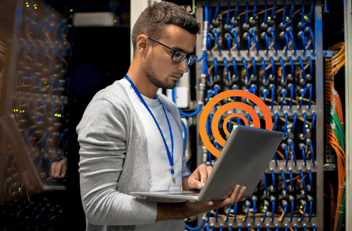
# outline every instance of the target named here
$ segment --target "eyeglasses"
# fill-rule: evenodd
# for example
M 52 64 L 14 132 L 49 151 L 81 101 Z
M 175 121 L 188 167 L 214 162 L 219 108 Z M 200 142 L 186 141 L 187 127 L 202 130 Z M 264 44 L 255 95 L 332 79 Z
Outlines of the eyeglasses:
M 150 37 L 147 38 L 150 39 L 158 43 L 163 46 L 168 48 L 173 51 L 173 53 L 171 59 L 173 61 L 177 63 L 180 63 L 184 61 L 184 59 L 186 59 L 187 65 L 190 66 L 194 64 L 197 58 L 198 57 L 194 55 L 190 55 L 180 50 L 175 50 L 169 47 Z

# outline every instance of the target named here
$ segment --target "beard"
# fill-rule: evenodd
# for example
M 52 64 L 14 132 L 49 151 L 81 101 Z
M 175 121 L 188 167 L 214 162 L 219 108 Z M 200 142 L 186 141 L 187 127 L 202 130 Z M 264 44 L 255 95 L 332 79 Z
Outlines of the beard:
M 148 63 L 147 67 L 145 70 L 145 74 L 150 83 L 154 85 L 159 88 L 166 89 L 172 89 L 176 87 L 176 82 L 172 81 L 173 80 L 168 81 L 168 78 L 164 79 L 164 82 L 163 82 L 155 76 L 157 76 L 157 75 L 153 68 L 150 67 L 152 66 Z

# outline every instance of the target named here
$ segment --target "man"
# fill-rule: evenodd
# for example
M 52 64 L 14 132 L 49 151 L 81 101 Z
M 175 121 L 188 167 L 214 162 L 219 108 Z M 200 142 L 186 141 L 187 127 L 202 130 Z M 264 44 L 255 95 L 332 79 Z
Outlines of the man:
M 161 94 L 156 94 L 159 88 L 174 88 L 177 82 L 187 70 L 187 65 L 195 61 L 195 56 L 189 55 L 194 51 L 196 40 L 196 34 L 199 30 L 196 20 L 181 7 L 169 2 L 159 2 L 145 9 L 138 19 L 133 29 L 132 38 L 134 50 L 134 56 L 131 65 L 125 78 L 114 83 L 96 94 L 88 106 L 79 125 L 77 126 L 78 140 L 80 144 L 80 160 L 79 167 L 82 201 L 87 220 L 87 230 L 184 230 L 184 218 L 211 210 L 236 204 L 243 194 L 245 187 L 237 186 L 229 198 L 217 201 L 173 203 L 159 203 L 132 197 L 129 193 L 135 191 L 148 191 L 173 189 L 182 186 L 183 190 L 201 189 L 211 171 L 211 167 L 199 166 L 191 175 L 187 170 L 183 154 L 182 127 L 180 116 L 176 105 Z

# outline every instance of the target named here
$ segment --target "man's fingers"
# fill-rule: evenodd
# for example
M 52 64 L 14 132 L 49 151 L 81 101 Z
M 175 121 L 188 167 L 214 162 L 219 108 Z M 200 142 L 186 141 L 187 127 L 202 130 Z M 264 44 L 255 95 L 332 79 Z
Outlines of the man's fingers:
M 61 175 L 60 177 L 62 178 L 66 175 L 67 169 L 67 163 L 66 162 L 62 164 Z
M 206 181 L 208 177 L 208 174 L 207 169 L 205 165 L 201 165 L 199 169 L 200 175 L 201 177 L 200 182 L 204 184 Z
M 237 196 L 237 200 L 235 201 L 239 201 L 243 195 L 246 189 L 245 185 L 244 187 L 243 185 L 239 191 L 238 195 Z
M 57 162 L 52 162 L 50 168 L 50 177 L 53 178 L 55 177 L 55 167 L 57 164 Z

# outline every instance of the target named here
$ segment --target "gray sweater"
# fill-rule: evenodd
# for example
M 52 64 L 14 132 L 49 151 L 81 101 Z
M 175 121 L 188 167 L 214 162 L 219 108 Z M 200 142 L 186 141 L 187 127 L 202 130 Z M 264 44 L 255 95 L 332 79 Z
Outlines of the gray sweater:
M 88 105 L 80 122 L 76 129 L 80 146 L 80 157 L 79 168 L 82 204 L 85 212 L 87 223 L 87 231 L 124 230 L 134 230 L 135 226 L 154 223 L 156 219 L 157 203 L 133 197 L 129 193 L 135 191 L 148 191 L 151 177 L 148 158 L 147 139 L 143 126 L 124 88 L 118 80 L 96 94 Z M 175 104 L 163 95 L 158 95 L 166 110 L 171 112 L 181 132 L 182 128 L 180 115 Z

